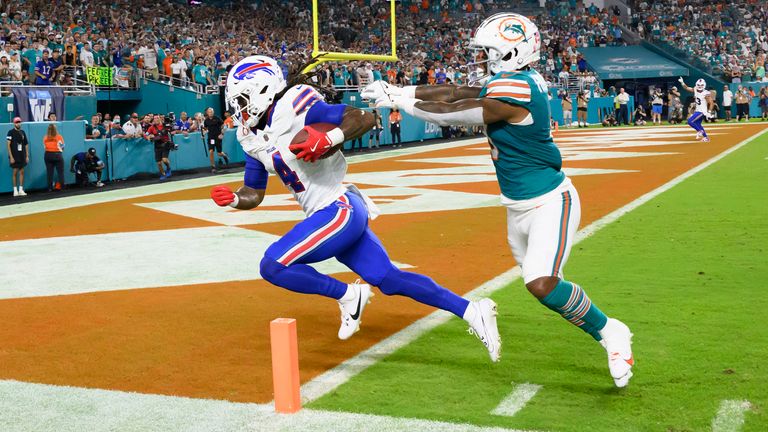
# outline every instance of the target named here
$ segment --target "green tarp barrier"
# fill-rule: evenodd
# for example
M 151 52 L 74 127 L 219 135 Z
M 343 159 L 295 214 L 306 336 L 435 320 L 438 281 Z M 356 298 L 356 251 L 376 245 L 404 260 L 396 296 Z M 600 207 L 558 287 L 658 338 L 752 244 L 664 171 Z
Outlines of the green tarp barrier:
M 654 53 L 646 48 L 639 46 L 628 46 L 626 47 L 596 47 L 579 49 L 589 64 L 598 74 L 601 80 L 650 78 L 688 76 L 690 71 L 685 67 Z

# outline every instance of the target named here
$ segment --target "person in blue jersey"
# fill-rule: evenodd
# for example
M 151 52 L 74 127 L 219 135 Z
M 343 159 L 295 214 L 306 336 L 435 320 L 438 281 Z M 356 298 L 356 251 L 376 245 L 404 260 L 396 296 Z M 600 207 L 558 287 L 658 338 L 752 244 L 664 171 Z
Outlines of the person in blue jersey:
M 54 68 L 49 58 L 49 51 L 46 49 L 44 49 L 42 55 L 42 59 L 38 61 L 35 67 L 35 85 L 50 85 L 52 76 L 54 72 Z
M 561 155 L 553 140 L 550 123 L 551 117 L 547 85 L 543 77 L 530 66 L 540 60 L 541 37 L 535 24 L 524 16 L 512 13 L 500 13 L 487 18 L 476 30 L 471 45 L 485 60 L 475 63 L 486 68 L 487 76 L 481 77 L 482 87 L 454 86 L 450 85 L 393 87 L 381 82 L 370 83 L 361 94 L 364 98 L 376 100 L 376 107 L 396 107 L 410 115 L 441 126 L 457 125 L 484 126 L 502 195 L 501 200 L 507 211 L 508 241 L 515 259 L 521 268 L 525 286 L 543 305 L 556 312 L 600 342 L 607 351 L 609 370 L 616 386 L 625 387 L 632 375 L 631 332 L 627 326 L 617 319 L 607 317 L 589 298 L 580 286 L 564 278 L 563 268 L 568 258 L 580 220 L 580 205 L 578 193 L 568 177 L 563 173 Z
M 309 76 L 300 73 L 286 80 L 278 63 L 270 57 L 256 55 L 245 58 L 233 66 L 227 79 L 226 100 L 233 113 L 238 141 L 245 153 L 246 163 L 243 186 L 235 192 L 223 185 L 212 188 L 211 197 L 220 206 L 248 210 L 259 206 L 264 199 L 269 173 L 274 174 L 293 195 L 307 216 L 267 249 L 260 263 L 260 275 L 271 284 L 299 293 L 321 295 L 338 300 L 341 313 L 341 325 L 337 336 L 344 341 L 358 331 L 363 311 L 371 296 L 371 285 L 376 286 L 386 295 L 401 295 L 452 313 L 468 322 L 471 330 L 484 344 L 492 361 L 499 361 L 501 343 L 496 324 L 496 304 L 489 299 L 470 302 L 441 286 L 427 276 L 401 270 L 393 264 L 385 249 L 367 223 L 380 212 L 373 201 L 353 185 L 342 184 L 347 170 L 346 160 L 339 150 L 345 141 L 360 137 L 373 128 L 375 119 L 371 113 L 343 104 L 327 104 L 318 88 L 305 84 Z M 348 267 L 368 283 L 347 284 L 318 271 L 310 265 L 333 257 Z M 306 133 L 305 141 L 292 144 L 294 137 L 302 131 Z M 325 130 L 315 126 L 320 123 L 330 124 Z

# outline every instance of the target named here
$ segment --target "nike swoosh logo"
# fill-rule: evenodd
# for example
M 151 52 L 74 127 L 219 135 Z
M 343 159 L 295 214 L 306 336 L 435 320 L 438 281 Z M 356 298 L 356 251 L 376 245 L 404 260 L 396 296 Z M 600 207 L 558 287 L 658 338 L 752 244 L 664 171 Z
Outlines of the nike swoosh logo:
M 312 147 L 310 149 L 311 152 L 315 152 L 316 149 L 318 144 L 317 143 Z
M 357 320 L 358 319 L 360 315 L 361 301 L 362 296 L 361 294 L 358 298 L 358 301 L 357 308 L 354 314 L 351 314 L 351 317 L 353 320 Z

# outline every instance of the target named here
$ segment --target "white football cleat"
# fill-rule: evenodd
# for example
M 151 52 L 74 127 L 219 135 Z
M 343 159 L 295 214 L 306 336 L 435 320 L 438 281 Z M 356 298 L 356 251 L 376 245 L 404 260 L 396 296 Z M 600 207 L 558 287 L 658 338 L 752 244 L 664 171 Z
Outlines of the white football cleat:
M 608 355 L 608 362 L 609 370 L 617 387 L 621 388 L 626 386 L 633 374 L 631 370 L 635 363 L 632 352 L 631 345 L 633 335 L 628 327 L 620 321 L 609 317 L 604 328 L 598 332 L 602 337 L 600 344 L 605 348 Z
M 348 290 L 344 297 L 347 297 L 347 294 L 351 294 L 351 299 L 347 300 L 342 299 L 338 300 L 341 313 L 341 323 L 338 334 L 339 339 L 346 340 L 359 330 L 361 322 L 361 317 L 365 307 L 369 302 L 373 294 L 368 284 L 360 284 L 359 280 L 354 283 L 348 285 Z
M 474 313 L 470 315 L 472 320 L 468 320 L 470 327 L 468 330 L 469 333 L 476 336 L 485 346 L 488 352 L 492 362 L 499 362 L 501 353 L 501 340 L 497 325 L 497 305 L 492 299 L 485 298 L 478 301 L 471 301 L 468 307 L 474 309 Z
M 701 140 L 703 136 L 702 132 L 697 132 L 696 137 L 697 140 Z
M 700 140 L 703 142 L 710 142 L 710 139 L 708 137 L 704 137 Z

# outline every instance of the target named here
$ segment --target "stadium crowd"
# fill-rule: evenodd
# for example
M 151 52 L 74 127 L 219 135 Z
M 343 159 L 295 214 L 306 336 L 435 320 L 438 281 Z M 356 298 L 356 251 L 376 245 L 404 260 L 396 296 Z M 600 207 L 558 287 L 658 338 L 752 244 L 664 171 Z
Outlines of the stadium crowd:
M 683 53 L 695 66 L 702 67 L 735 83 L 750 81 L 767 81 L 765 67 L 768 44 L 768 3 L 760 0 L 739 0 L 728 2 L 705 0 L 679 0 L 671 2 L 639 2 L 633 14 L 633 26 L 642 37 L 658 42 L 666 43 Z
M 0 81 L 20 81 L 31 84 L 65 83 L 71 76 L 64 71 L 69 66 L 110 66 L 120 70 L 145 70 L 152 78 L 165 75 L 180 85 L 191 82 L 203 85 L 213 84 L 238 60 L 254 52 L 282 59 L 287 69 L 307 59 L 291 55 L 311 52 L 311 16 L 309 0 L 289 2 L 271 0 L 237 3 L 225 10 L 205 5 L 191 7 L 184 3 L 118 0 L 110 4 L 80 0 L 53 3 L 41 0 L 30 0 L 23 3 L 7 3 L 0 20 Z M 482 19 L 498 7 L 492 0 L 461 1 L 457 0 L 423 1 L 404 0 L 398 4 L 398 52 L 403 60 L 398 64 L 358 64 L 330 65 L 321 73 L 327 84 L 352 85 L 369 78 L 382 78 L 404 83 L 466 83 L 471 72 L 465 66 L 472 58 L 466 47 L 472 31 Z M 575 12 L 566 2 L 549 3 L 548 12 L 538 18 L 544 45 L 541 65 L 546 77 L 555 82 L 563 71 L 574 76 L 586 74 L 586 64 L 578 58 L 578 47 L 622 44 L 621 32 L 612 13 L 591 7 Z M 382 0 L 369 0 L 352 7 L 330 6 L 320 11 L 323 37 L 320 44 L 322 49 L 372 53 L 389 53 L 389 2 Z M 505 8 L 532 7 L 526 0 L 503 3 Z

